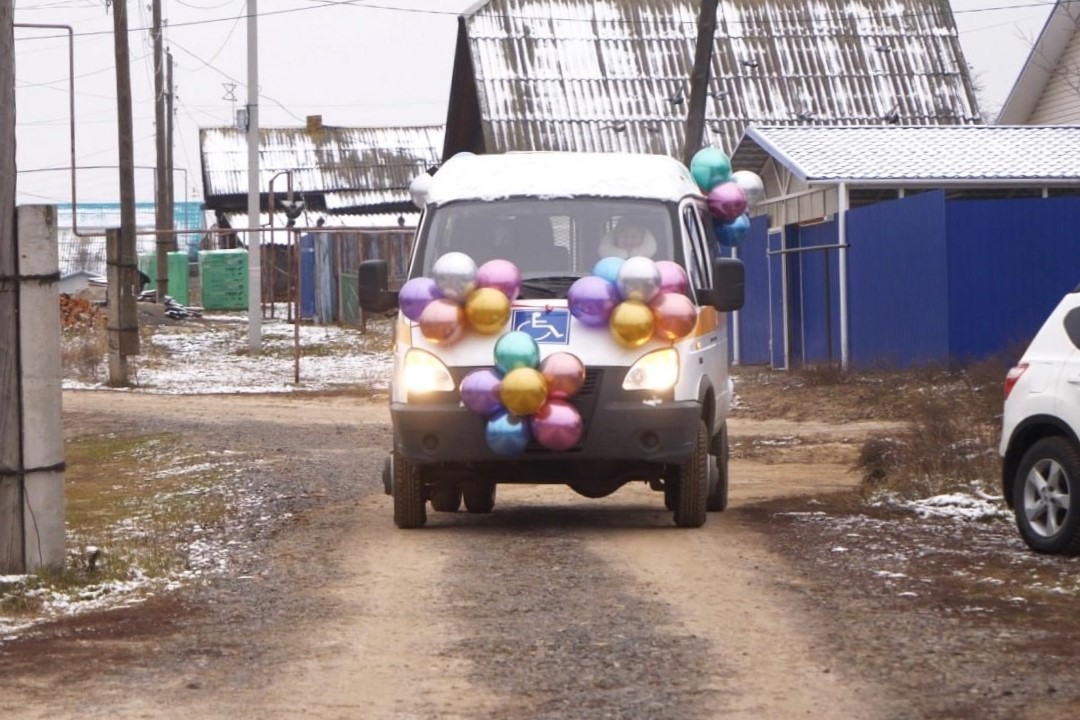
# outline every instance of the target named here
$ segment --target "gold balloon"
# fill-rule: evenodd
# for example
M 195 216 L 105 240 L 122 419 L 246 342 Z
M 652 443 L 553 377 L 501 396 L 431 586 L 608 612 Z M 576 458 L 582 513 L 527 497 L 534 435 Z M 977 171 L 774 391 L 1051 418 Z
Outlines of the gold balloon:
M 508 322 L 510 316 L 511 302 L 504 292 L 496 288 L 484 287 L 476 290 L 469 295 L 465 305 L 465 312 L 469 325 L 477 332 L 488 335 L 498 333 Z
M 635 300 L 628 300 L 621 303 L 613 310 L 610 320 L 610 330 L 617 341 L 621 344 L 628 347 L 639 347 L 648 341 L 654 332 L 654 319 L 652 310 L 645 303 Z
M 536 412 L 547 400 L 547 386 L 544 377 L 538 370 L 531 368 L 518 368 L 511 371 L 504 376 L 500 388 L 500 398 L 504 406 L 514 415 L 530 415 Z

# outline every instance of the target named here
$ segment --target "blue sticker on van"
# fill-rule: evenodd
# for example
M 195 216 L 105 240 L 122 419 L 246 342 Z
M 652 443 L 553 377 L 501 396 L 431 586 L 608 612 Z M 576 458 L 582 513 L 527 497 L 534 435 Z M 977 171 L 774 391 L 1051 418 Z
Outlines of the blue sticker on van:
M 568 344 L 570 331 L 570 312 L 565 309 L 523 308 L 513 309 L 512 318 L 512 329 L 528 333 L 538 344 Z

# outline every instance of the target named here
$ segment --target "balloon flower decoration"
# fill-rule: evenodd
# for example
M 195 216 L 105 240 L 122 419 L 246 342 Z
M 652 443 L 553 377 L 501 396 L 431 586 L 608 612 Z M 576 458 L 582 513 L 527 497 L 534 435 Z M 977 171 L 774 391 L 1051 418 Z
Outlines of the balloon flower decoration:
M 568 306 L 571 314 L 586 326 L 595 328 L 608 327 L 615 340 L 625 347 L 639 347 L 654 337 L 667 341 L 677 340 L 690 333 L 697 323 L 697 308 L 687 295 L 689 285 L 688 278 L 682 267 L 671 261 L 654 261 L 647 257 L 636 256 L 626 259 L 611 257 L 602 258 L 593 268 L 591 275 L 580 278 L 568 289 Z
M 479 266 L 465 253 L 451 252 L 440 256 L 433 266 L 432 277 L 417 277 L 406 282 L 399 293 L 399 305 L 403 314 L 412 321 L 418 323 L 423 337 L 434 343 L 448 345 L 458 340 L 467 328 L 486 335 L 495 335 L 505 327 L 510 317 L 511 303 L 519 294 L 521 286 L 521 271 L 510 261 L 499 259 L 490 260 Z
M 568 352 L 557 352 L 540 361 L 539 344 L 528 334 L 521 331 L 509 331 L 496 340 L 494 351 L 495 367 L 472 370 L 462 381 L 460 391 L 463 404 L 486 419 L 485 436 L 490 450 L 501 455 L 515 455 L 521 453 L 533 437 L 541 446 L 556 451 L 568 450 L 580 440 L 583 430 L 583 421 L 577 409 L 567 401 L 583 386 L 586 368 L 578 357 Z
M 713 219 L 717 238 L 722 245 L 735 248 L 742 243 L 750 229 L 750 221 L 747 209 L 757 203 L 764 195 L 763 183 L 759 176 L 749 171 L 732 172 L 729 157 L 716 147 L 706 147 L 698 151 L 691 160 L 690 171 L 702 192 L 706 193 L 708 206 Z

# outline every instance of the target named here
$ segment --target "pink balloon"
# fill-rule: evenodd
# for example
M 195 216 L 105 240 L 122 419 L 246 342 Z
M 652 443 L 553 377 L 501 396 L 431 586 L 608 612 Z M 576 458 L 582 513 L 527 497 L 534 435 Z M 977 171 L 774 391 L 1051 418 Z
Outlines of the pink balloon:
M 662 260 L 655 263 L 661 274 L 660 291 L 665 292 L 687 293 L 689 288 L 689 281 L 686 272 L 681 266 L 674 262 L 665 260 Z
M 440 298 L 430 302 L 423 310 L 418 321 L 421 332 L 425 338 L 434 343 L 445 344 L 451 344 L 462 336 L 466 323 L 464 308 L 454 301 L 446 298 Z
M 575 407 L 564 400 L 551 399 L 540 408 L 530 419 L 533 437 L 545 448 L 556 451 L 568 450 L 579 442 L 583 433 L 583 421 Z
M 476 281 L 477 287 L 488 287 L 500 290 L 512 301 L 516 299 L 520 293 L 522 278 L 519 268 L 513 262 L 503 259 L 493 259 L 482 264 L 477 271 Z
M 585 366 L 577 356 L 567 352 L 557 352 L 544 359 L 540 364 L 539 369 L 547 383 L 549 397 L 564 399 L 573 395 L 583 386 L 585 378 Z
M 697 308 L 687 296 L 680 293 L 662 293 L 650 303 L 654 316 L 654 335 L 667 340 L 677 340 L 692 332 L 697 322 Z
M 711 214 L 716 218 L 727 221 L 731 221 L 737 218 L 745 212 L 747 204 L 745 193 L 739 185 L 731 180 L 720 184 L 710 190 L 707 196 L 707 201 Z

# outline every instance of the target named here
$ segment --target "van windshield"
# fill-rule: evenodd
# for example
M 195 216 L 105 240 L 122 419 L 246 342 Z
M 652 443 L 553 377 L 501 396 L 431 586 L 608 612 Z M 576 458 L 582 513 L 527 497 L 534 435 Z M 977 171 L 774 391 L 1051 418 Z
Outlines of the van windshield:
M 431 209 L 420 235 L 417 259 L 412 270 L 412 276 L 429 275 L 436 260 L 445 253 L 456 251 L 469 255 L 478 265 L 495 258 L 509 260 L 518 266 L 524 280 L 522 297 L 565 297 L 565 290 L 579 277 L 590 274 L 598 259 L 609 256 L 626 257 L 642 255 L 658 260 L 679 260 L 677 244 L 673 240 L 673 213 L 670 207 L 659 201 L 589 198 L 544 199 L 524 198 L 486 202 L 459 202 Z

